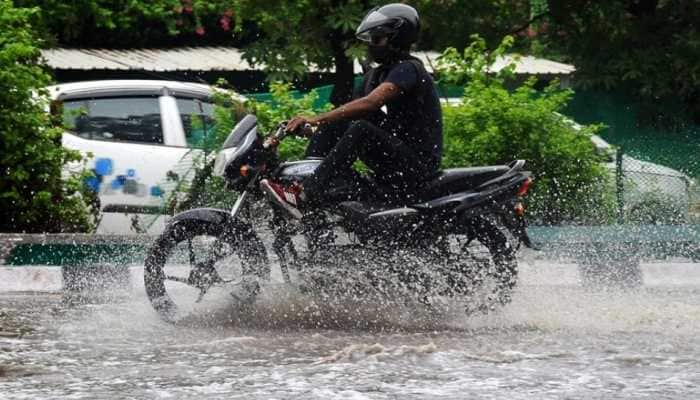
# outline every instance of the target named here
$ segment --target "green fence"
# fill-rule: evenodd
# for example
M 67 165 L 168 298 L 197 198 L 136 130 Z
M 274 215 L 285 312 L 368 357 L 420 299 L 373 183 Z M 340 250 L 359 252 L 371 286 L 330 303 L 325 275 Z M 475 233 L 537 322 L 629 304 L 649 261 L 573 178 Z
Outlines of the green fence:
M 624 147 L 626 154 L 638 159 L 670 167 L 695 178 L 700 177 L 700 125 L 688 121 L 678 110 L 680 106 L 667 105 L 651 108 L 621 91 L 586 91 L 578 90 L 564 113 L 580 124 L 603 123 L 608 127 L 601 135 L 604 139 L 613 144 Z
M 328 85 L 322 86 L 312 89 L 318 93 L 318 98 L 314 104 L 314 108 L 319 109 L 323 108 L 324 105 L 330 102 L 331 93 L 333 89 L 333 85 Z M 271 102 L 273 99 L 271 93 L 252 93 L 250 94 L 245 94 L 246 97 L 262 102 Z M 292 91 L 291 94 L 296 98 L 302 97 L 305 93 L 298 91 Z
M 312 89 L 317 92 L 318 98 L 314 104 L 315 109 L 320 109 L 330 102 L 331 95 L 334 85 L 326 85 Z M 452 97 L 461 97 L 465 88 L 452 85 L 439 85 L 438 90 L 440 97 L 445 98 Z M 250 93 L 245 95 L 246 97 L 263 102 L 269 102 L 273 101 L 271 93 Z M 362 84 L 363 77 L 358 75 L 355 79 L 355 85 L 358 86 Z M 297 98 L 303 96 L 305 93 L 298 91 L 291 91 L 292 95 Z
M 614 160 L 620 221 L 630 223 L 655 223 L 700 222 L 700 190 L 697 185 L 700 180 L 700 126 L 689 121 L 672 105 L 650 107 L 622 91 L 592 91 L 578 90 L 564 113 L 581 124 L 603 123 L 607 128 L 600 134 L 604 139 L 618 148 L 618 153 Z

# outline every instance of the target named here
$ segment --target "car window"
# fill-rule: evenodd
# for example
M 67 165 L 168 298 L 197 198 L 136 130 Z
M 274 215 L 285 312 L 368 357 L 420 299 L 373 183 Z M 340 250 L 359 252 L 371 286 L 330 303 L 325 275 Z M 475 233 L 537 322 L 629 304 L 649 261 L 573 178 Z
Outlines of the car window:
M 89 139 L 162 144 L 163 140 L 159 103 L 157 96 L 151 97 L 121 97 L 78 99 L 71 99 L 63 101 L 63 122 L 66 127 L 81 137 Z
M 215 122 L 214 117 L 214 104 L 204 100 L 188 98 L 176 98 L 177 104 L 181 117 L 187 143 L 189 147 L 198 148 L 209 148 L 215 140 L 214 128 Z

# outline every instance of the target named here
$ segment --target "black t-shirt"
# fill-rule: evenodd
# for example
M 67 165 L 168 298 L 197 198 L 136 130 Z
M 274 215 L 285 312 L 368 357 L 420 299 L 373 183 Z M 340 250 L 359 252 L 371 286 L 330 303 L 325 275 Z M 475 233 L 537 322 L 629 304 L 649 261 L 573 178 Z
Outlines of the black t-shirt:
M 376 119 L 380 127 L 394 135 L 419 154 L 429 168 L 438 170 L 441 162 L 443 146 L 442 116 L 439 98 L 433 79 L 422 66 L 415 65 L 420 62 L 405 60 L 389 66 L 380 66 L 373 73 L 378 75 L 366 88 L 366 95 L 382 82 L 390 82 L 398 86 L 401 90 L 401 94 L 386 105 L 386 115 L 380 115 Z

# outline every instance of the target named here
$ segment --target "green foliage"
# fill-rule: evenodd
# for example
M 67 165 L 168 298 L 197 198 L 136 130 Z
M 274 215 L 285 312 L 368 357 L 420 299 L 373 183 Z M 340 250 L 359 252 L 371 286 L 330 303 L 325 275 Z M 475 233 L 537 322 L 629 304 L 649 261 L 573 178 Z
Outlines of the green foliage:
M 330 103 L 320 109 L 314 109 L 314 104 L 318 98 L 317 92 L 313 91 L 301 96 L 295 94 L 291 89 L 291 84 L 278 82 L 273 82 L 271 86 L 272 101 L 268 102 L 257 101 L 250 99 L 243 102 L 233 92 L 226 90 L 217 90 L 214 97 L 215 102 L 214 117 L 216 121 L 214 140 L 209 142 L 203 149 L 207 155 L 195 162 L 197 170 L 191 185 L 179 187 L 166 202 L 169 213 L 180 211 L 199 206 L 231 208 L 234 198 L 225 188 L 222 178 L 212 175 L 212 152 L 217 152 L 235 125 L 246 114 L 251 113 L 258 118 L 258 133 L 265 135 L 275 128 L 277 124 L 298 115 L 312 115 L 316 112 L 328 110 Z M 308 139 L 289 136 L 279 146 L 281 160 L 295 160 L 303 158 Z M 220 81 L 219 86 L 226 87 L 226 81 Z
M 294 96 L 291 89 L 291 85 L 287 83 L 276 82 L 271 84 L 272 102 L 267 102 L 249 101 L 246 105 L 249 111 L 258 118 L 259 132 L 264 133 L 270 132 L 278 123 L 288 120 L 297 115 L 313 115 L 318 112 L 327 111 L 332 106 L 329 104 L 320 109 L 314 109 L 314 104 L 318 98 L 318 94 L 314 90 L 300 97 Z M 302 158 L 307 144 L 308 140 L 304 138 L 292 137 L 287 137 L 280 146 L 280 156 L 282 160 L 296 160 Z
M 61 129 L 54 127 L 49 119 L 47 93 L 40 89 L 50 83 L 50 77 L 38 62 L 40 41 L 35 37 L 33 26 L 36 22 L 38 9 L 15 8 L 11 0 L 0 0 L 0 64 L 0 156 L 0 209 L 4 215 L 0 222 L 0 232 L 57 232 L 84 231 L 92 228 L 85 199 L 81 193 L 84 188 L 80 172 L 62 178 L 62 171 L 67 163 L 78 163 L 80 155 L 61 146 Z
M 697 0 L 660 1 L 656 0 L 631 0 L 608 2 L 589 0 L 550 1 L 547 8 L 547 17 L 539 26 L 538 33 L 539 41 L 551 50 L 562 54 L 577 67 L 576 79 L 584 87 L 618 88 L 623 86 L 649 103 L 658 104 L 660 100 L 675 101 L 685 104 L 687 110 L 700 120 L 700 65 L 697 61 L 700 57 L 700 34 L 697 23 L 700 19 L 700 9 Z
M 334 85 L 331 102 L 337 105 L 344 103 L 351 99 L 354 74 L 353 69 L 353 59 L 364 56 L 364 46 L 357 41 L 354 35 L 355 30 L 367 11 L 380 2 L 376 0 L 341 0 L 337 1 L 317 0 L 292 1 L 280 0 L 271 0 L 263 2 L 256 0 L 233 0 L 237 13 L 235 26 L 248 44 L 243 48 L 246 60 L 254 65 L 264 65 L 270 81 L 290 81 L 304 77 L 310 68 L 327 72 L 335 68 L 333 81 Z M 243 21 L 251 21 L 256 29 L 249 32 L 243 29 Z
M 215 104 L 214 113 L 214 118 L 215 122 L 214 127 L 215 133 L 213 138 L 213 142 L 208 142 L 204 149 L 207 152 L 218 151 L 220 147 L 236 124 L 247 112 L 246 105 L 238 94 L 230 90 L 222 89 L 229 84 L 224 80 L 219 80 L 215 89 L 213 99 Z
M 17 4 L 28 7 L 41 7 L 42 23 L 35 25 L 40 29 L 44 26 L 46 36 L 57 41 L 60 45 L 113 47 L 134 46 L 146 46 L 204 42 L 230 43 L 234 12 L 230 0 L 158 0 L 148 1 L 108 0 L 75 0 L 68 2 L 61 0 L 16 0 Z
M 258 121 L 258 134 L 266 134 L 273 130 L 279 123 L 288 120 L 297 115 L 311 115 L 329 110 L 332 106 L 328 104 L 319 108 L 313 107 L 318 98 L 318 93 L 314 90 L 302 95 L 293 91 L 291 83 L 271 82 L 270 87 L 271 101 L 259 101 L 252 99 L 248 99 L 244 102 L 240 101 L 236 96 L 231 96 L 232 92 L 225 90 L 218 91 L 214 98 L 216 105 L 214 112 L 216 131 L 216 140 L 207 151 L 217 150 L 223 143 L 235 125 L 244 115 L 249 113 L 255 115 Z M 308 139 L 293 137 L 286 138 L 280 146 L 280 155 L 282 160 L 297 160 L 303 156 Z M 227 86 L 226 81 L 219 81 L 219 86 L 223 87 Z
M 262 34 L 245 48 L 246 58 L 256 64 L 265 64 L 271 81 L 299 78 L 306 73 L 308 63 L 326 70 L 337 65 L 339 56 L 357 53 L 357 42 L 354 37 L 354 31 L 366 12 L 377 1 L 355 0 L 346 0 L 331 2 L 323 0 L 290 1 L 276 0 L 262 2 L 255 0 L 234 0 L 237 20 L 236 26 L 241 30 L 243 18 L 254 22 Z
M 222 177 L 213 175 L 213 161 L 205 156 L 194 161 L 195 175 L 191 182 L 187 184 L 180 182 L 176 189 L 172 192 L 165 204 L 167 214 L 172 214 L 194 208 L 201 207 L 212 207 L 228 209 L 232 207 L 236 199 L 235 195 L 225 188 L 225 182 Z
M 602 2 L 593 0 L 486 0 L 482 1 L 460 0 L 443 1 L 427 0 L 411 0 L 422 16 L 422 37 L 418 48 L 441 49 L 450 46 L 460 50 L 468 46 L 470 34 L 477 33 L 493 46 L 506 34 L 517 34 L 516 48 L 527 49 L 531 54 L 574 63 L 577 68 L 577 79 L 582 85 L 608 88 L 624 86 L 651 104 L 657 104 L 661 100 L 676 100 L 700 120 L 700 39 L 696 21 L 700 20 L 700 8 L 695 0 L 631 0 Z M 40 7 L 43 19 L 35 25 L 62 46 L 121 47 L 208 44 L 230 44 L 242 47 L 247 60 L 253 64 L 266 66 L 270 81 L 303 78 L 309 64 L 328 72 L 335 66 L 335 84 L 345 95 L 334 93 L 334 102 L 350 93 L 352 77 L 352 59 L 363 56 L 363 48 L 354 38 L 354 29 L 366 11 L 374 5 L 386 3 L 373 0 L 313 0 L 293 1 L 271 0 L 164 0 L 142 1 L 120 0 L 15 0 L 15 5 Z
M 501 0 L 483 0 L 479 1 L 467 0 L 438 1 L 432 0 L 417 0 L 412 2 L 420 13 L 422 20 L 422 35 L 420 47 L 428 49 L 443 49 L 451 46 L 461 50 L 470 44 L 469 37 L 474 34 L 478 34 L 483 37 L 489 46 L 495 47 L 504 36 L 515 33 L 526 27 L 530 18 L 534 1 L 518 0 L 505 1 Z
M 510 93 L 504 86 L 513 71 L 513 65 L 497 73 L 489 73 L 487 67 L 510 48 L 513 40 L 507 37 L 495 51 L 487 53 L 485 40 L 473 36 L 473 42 L 461 55 L 455 49 L 447 49 L 438 62 L 440 81 L 466 84 L 462 104 L 444 106 L 445 155 L 443 161 L 445 167 L 504 164 L 516 159 L 525 159 L 529 170 L 534 173 L 536 185 L 530 197 L 530 211 L 533 219 L 541 223 L 560 223 L 566 221 L 585 223 L 597 222 L 611 218 L 614 204 L 608 177 L 589 137 L 599 130 L 600 126 L 586 126 L 578 130 L 558 112 L 562 110 L 573 93 L 569 90 L 561 89 L 555 81 L 542 92 L 534 89 L 535 80 L 530 80 Z

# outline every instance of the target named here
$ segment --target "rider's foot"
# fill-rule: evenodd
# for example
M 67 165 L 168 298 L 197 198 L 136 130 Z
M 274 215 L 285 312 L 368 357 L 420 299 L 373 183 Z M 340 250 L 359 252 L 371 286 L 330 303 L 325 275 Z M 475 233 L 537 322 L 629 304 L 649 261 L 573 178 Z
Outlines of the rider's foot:
M 288 188 L 281 184 L 269 181 L 270 180 L 264 179 L 260 183 L 261 188 L 273 202 L 282 208 L 295 218 L 300 220 L 302 217 L 302 213 L 298 208 L 301 201 L 301 186 L 297 185 L 294 185 Z

